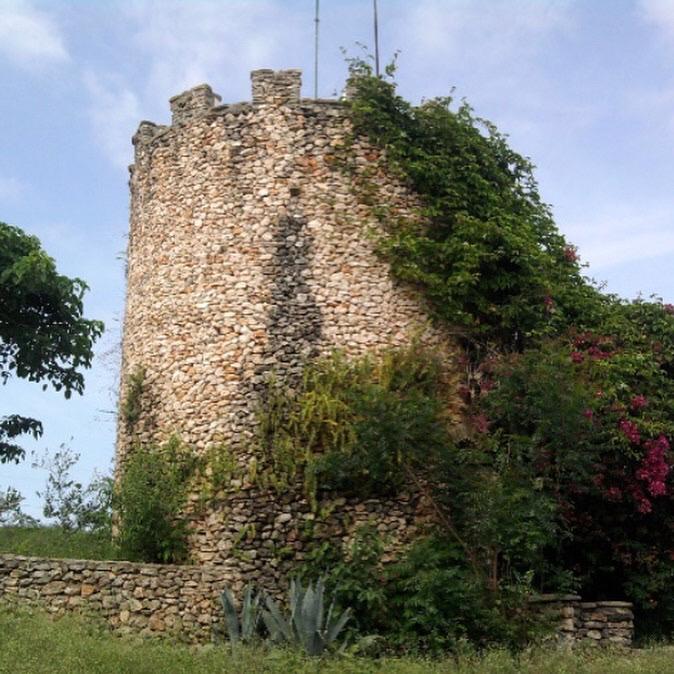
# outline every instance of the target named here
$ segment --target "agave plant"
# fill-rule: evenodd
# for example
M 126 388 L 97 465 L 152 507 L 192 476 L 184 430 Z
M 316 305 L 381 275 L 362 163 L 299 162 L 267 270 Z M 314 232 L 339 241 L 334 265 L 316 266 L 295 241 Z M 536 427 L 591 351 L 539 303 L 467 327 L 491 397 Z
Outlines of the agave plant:
M 220 597 L 224 612 L 227 631 L 231 644 L 246 643 L 252 641 L 257 637 L 261 614 L 261 594 L 254 592 L 253 587 L 247 584 L 243 593 L 240 617 L 236 609 L 233 596 L 230 590 L 225 588 Z
M 274 600 L 270 596 L 265 597 L 266 610 L 262 609 L 262 618 L 273 642 L 281 644 L 286 643 L 302 649 L 310 656 L 320 656 L 329 648 L 334 645 L 339 635 L 350 618 L 351 610 L 347 609 L 339 615 L 335 613 L 334 600 L 325 614 L 325 587 L 323 579 L 319 579 L 314 587 L 310 582 L 305 589 L 299 581 L 292 580 L 289 593 L 290 615 L 287 619 Z

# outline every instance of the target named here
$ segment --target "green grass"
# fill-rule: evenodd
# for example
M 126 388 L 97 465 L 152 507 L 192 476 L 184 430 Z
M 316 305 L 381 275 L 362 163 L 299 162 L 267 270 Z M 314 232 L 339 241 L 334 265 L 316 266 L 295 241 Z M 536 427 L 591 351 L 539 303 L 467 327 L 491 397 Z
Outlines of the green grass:
M 407 658 L 386 658 L 378 661 L 348 656 L 321 661 L 278 650 L 239 649 L 234 655 L 226 645 L 193 648 L 164 641 L 147 641 L 113 636 L 98 625 L 75 615 L 53 620 L 41 612 L 15 609 L 0 605 L 0 674 L 97 674 L 101 673 L 178 674 L 259 674 L 519 674 L 661 674 L 674 673 L 674 647 L 660 646 L 630 653 L 621 653 L 595 650 L 570 653 L 553 649 L 528 652 L 517 657 L 503 651 L 494 651 L 481 657 L 473 655 L 436 661 L 429 661 Z
M 109 538 L 103 535 L 84 532 L 67 531 L 58 527 L 0 527 L 0 554 L 5 553 L 41 557 L 104 560 L 117 559 L 116 550 Z

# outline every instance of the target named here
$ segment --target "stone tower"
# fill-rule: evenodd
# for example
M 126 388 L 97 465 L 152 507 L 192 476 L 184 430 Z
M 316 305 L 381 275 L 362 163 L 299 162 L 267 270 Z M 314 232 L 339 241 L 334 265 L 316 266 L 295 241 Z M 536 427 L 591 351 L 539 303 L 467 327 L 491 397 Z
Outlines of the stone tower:
M 255 435 L 255 412 L 266 377 L 272 370 L 282 377 L 295 377 L 306 360 L 338 348 L 351 355 L 405 343 L 422 329 L 433 342 L 442 339 L 428 325 L 426 310 L 414 292 L 393 282 L 386 262 L 377 256 L 370 233 L 380 227 L 371 207 L 353 189 L 352 178 L 334 158 L 352 132 L 343 102 L 300 98 L 301 73 L 296 70 L 252 72 L 252 102 L 224 105 L 205 83 L 171 99 L 172 124 L 166 127 L 143 121 L 134 137 L 135 161 L 130 169 L 131 207 L 121 400 L 126 398 L 129 376 L 141 368 L 145 371 L 141 409 L 133 437 L 120 421 L 117 453 L 118 469 L 135 441 L 161 443 L 174 433 L 197 452 L 224 445 L 243 468 L 251 461 L 250 439 Z M 219 565 L 236 581 L 252 578 L 265 582 L 278 576 L 285 564 L 274 552 L 283 547 L 286 559 L 302 555 L 302 523 L 314 520 L 306 502 L 297 493 L 280 498 L 237 479 L 225 499 L 192 519 L 191 551 L 197 562 Z M 341 513 L 349 513 L 350 526 L 374 516 L 380 529 L 396 535 L 408 529 L 414 517 L 415 498 L 393 503 L 347 503 L 342 498 L 331 516 L 334 526 L 325 528 L 334 536 L 346 535 Z M 363 139 L 356 139 L 350 150 L 357 171 L 367 171 L 376 196 L 368 203 L 384 203 L 403 215 L 416 205 L 414 197 L 402 183 L 377 168 L 378 152 Z

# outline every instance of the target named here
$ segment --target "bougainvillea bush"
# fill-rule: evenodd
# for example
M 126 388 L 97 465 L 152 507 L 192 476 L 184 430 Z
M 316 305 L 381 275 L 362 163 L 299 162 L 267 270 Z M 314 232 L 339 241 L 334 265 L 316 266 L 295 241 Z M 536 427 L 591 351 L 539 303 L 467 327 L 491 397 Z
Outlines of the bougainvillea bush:
M 567 330 L 564 335 L 519 353 L 502 354 L 484 367 L 478 367 L 464 393 L 471 412 L 475 445 L 508 455 L 529 472 L 532 484 L 555 500 L 557 544 L 545 546 L 546 565 L 537 570 L 541 587 L 554 585 L 555 573 L 572 572 L 582 596 L 604 598 L 626 597 L 637 604 L 641 629 L 668 632 L 674 627 L 674 604 L 667 589 L 674 576 L 674 486 L 670 443 L 674 433 L 674 311 L 661 301 L 615 303 L 598 332 Z

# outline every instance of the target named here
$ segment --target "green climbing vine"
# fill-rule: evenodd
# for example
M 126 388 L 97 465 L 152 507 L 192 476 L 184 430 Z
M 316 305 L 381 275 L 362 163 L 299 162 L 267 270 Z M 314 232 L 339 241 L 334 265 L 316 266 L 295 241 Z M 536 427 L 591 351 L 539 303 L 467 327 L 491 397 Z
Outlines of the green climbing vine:
M 415 106 L 398 95 L 393 77 L 394 67 L 387 69 L 387 77 L 375 77 L 367 61 L 350 59 L 350 114 L 356 136 L 365 136 L 384 151 L 389 170 L 404 178 L 423 201 L 417 218 L 397 218 L 386 204 L 380 203 L 366 170 L 355 177 L 361 197 L 370 201 L 386 232 L 379 245 L 396 277 L 419 286 L 430 301 L 436 316 L 458 333 L 472 349 L 487 343 L 519 351 L 535 339 L 556 333 L 572 324 L 578 327 L 595 324 L 605 302 L 596 288 L 582 275 L 577 252 L 561 235 L 554 222 L 548 205 L 541 201 L 531 162 L 511 149 L 505 136 L 491 123 L 477 116 L 466 102 L 455 103 L 451 96 L 431 99 Z
M 142 399 L 145 387 L 145 369 L 142 367 L 137 367 L 132 373 L 128 375 L 126 383 L 127 385 L 126 395 L 121 406 L 121 413 L 127 432 L 132 433 L 134 430 L 142 412 Z

